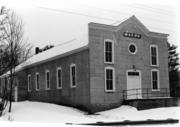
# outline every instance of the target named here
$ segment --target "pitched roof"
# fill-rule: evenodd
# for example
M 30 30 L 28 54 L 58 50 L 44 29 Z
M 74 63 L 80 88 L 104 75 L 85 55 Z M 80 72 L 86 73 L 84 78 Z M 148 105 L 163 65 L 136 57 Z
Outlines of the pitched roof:
M 43 63 L 49 61 L 53 60 L 54 59 L 59 58 L 66 55 L 72 54 L 76 52 L 81 51 L 88 48 L 88 42 L 87 38 L 88 39 L 87 35 L 84 35 L 80 38 L 71 40 L 58 45 L 52 48 L 38 54 L 34 55 L 28 59 L 24 62 L 15 67 L 15 72 L 17 72 L 25 68 L 26 67 L 27 67 Z M 9 70 L 8 72 L 0 76 L 1 77 L 3 77 L 10 74 Z
M 79 41 L 78 39 L 75 39 L 71 40 L 65 43 L 66 44 L 61 44 L 48 50 L 35 55 L 30 58 L 26 61 L 25 60 L 26 66 L 33 65 L 39 63 L 41 63 L 48 60 L 52 60 L 54 57 L 54 59 L 61 56 L 62 55 L 66 55 L 64 54 L 71 52 L 79 50 L 77 49 L 82 49 L 83 47 L 87 47 L 88 43 L 87 41 Z

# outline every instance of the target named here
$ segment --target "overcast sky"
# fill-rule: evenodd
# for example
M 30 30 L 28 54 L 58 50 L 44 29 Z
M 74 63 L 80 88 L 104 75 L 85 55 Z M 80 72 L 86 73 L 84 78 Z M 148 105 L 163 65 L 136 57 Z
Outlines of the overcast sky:
M 157 1 L 151 0 L 151 3 L 144 3 L 143 0 L 136 0 L 136 3 L 132 3 L 132 2 L 128 0 L 124 1 L 118 0 L 82 0 L 84 1 L 78 0 L 1 0 L 0 5 L 4 5 L 8 8 L 12 9 L 23 19 L 24 23 L 25 30 L 25 34 L 29 41 L 31 43 L 35 46 L 43 47 L 48 44 L 58 45 L 58 44 L 83 36 L 87 33 L 87 24 L 90 22 L 95 22 L 109 24 L 117 24 L 133 15 L 135 15 L 150 31 L 165 33 L 169 34 L 169 42 L 173 43 L 179 46 L 178 52 L 180 53 L 180 38 L 177 36 L 179 32 L 179 26 L 178 22 L 180 22 L 179 18 L 180 4 L 175 0 L 167 1 L 169 0 L 155 0 Z

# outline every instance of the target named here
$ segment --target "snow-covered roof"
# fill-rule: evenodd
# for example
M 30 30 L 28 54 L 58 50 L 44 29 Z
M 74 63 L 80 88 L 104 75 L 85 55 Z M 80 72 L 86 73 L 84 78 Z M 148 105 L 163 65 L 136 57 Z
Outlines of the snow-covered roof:
M 61 44 L 48 50 L 35 55 L 30 58 L 26 61 L 26 66 L 29 65 L 35 64 L 41 62 L 42 62 L 46 60 L 51 59 L 53 58 L 64 54 L 75 50 L 78 49 L 85 47 L 88 45 L 87 40 L 86 42 L 84 41 L 79 41 L 78 39 L 74 39 L 72 40 L 71 40 L 65 43 L 66 44 Z
M 63 43 L 61 43 L 52 48 L 42 52 L 35 55 L 34 55 L 28 59 L 24 62 L 20 64 L 15 68 L 15 72 L 17 72 L 25 68 L 26 67 L 42 63 L 49 61 L 53 59 L 55 59 L 65 55 L 68 55 L 81 50 L 88 48 L 88 39 L 87 34 L 84 34 L 84 35 L 76 39 L 76 38 Z M 1 76 L 0 77 L 3 77 L 10 74 L 9 70 L 7 73 L 6 73 Z

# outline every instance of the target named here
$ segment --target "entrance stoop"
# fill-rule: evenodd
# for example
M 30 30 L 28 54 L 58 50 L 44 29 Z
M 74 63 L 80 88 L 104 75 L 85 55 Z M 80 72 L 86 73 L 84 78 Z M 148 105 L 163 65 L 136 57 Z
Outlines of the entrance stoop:
M 145 99 L 137 99 L 125 100 L 123 101 L 123 105 L 129 105 L 135 107 L 139 110 L 151 109 L 154 108 L 165 107 L 180 106 L 180 98 L 175 98 L 170 97 L 166 98 L 161 98 Z

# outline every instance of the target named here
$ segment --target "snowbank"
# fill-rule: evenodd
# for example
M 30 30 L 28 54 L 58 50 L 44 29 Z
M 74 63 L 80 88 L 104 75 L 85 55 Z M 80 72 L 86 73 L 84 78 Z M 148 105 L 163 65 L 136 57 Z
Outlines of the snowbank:
M 170 118 L 179 119 L 179 113 L 180 107 L 157 108 L 155 109 L 145 110 L 139 111 L 135 108 L 130 106 L 122 106 L 118 108 L 106 111 L 96 113 L 95 115 L 87 115 L 87 113 L 81 111 L 74 108 L 68 107 L 52 104 L 47 103 L 33 102 L 25 101 L 23 102 L 19 102 L 13 103 L 12 113 L 13 121 L 33 122 L 54 123 L 62 123 L 60 124 L 69 123 L 86 123 L 102 121 L 107 122 L 117 121 L 132 120 L 136 120 L 157 119 L 165 119 Z M 6 114 L 1 117 L 0 118 L 1 121 L 7 121 L 8 119 L 7 111 L 5 111 Z
M 153 109 L 145 110 L 138 111 L 136 108 L 129 106 L 121 106 L 121 107 L 114 109 L 102 112 L 99 112 L 99 114 L 103 117 L 105 117 L 111 120 L 106 120 L 108 121 L 113 120 L 111 121 L 115 121 L 132 120 L 143 120 L 152 119 L 156 120 L 172 118 L 177 119 L 179 119 L 180 111 L 180 107 L 173 107 L 157 108 Z

